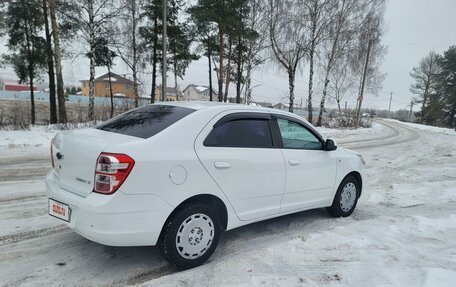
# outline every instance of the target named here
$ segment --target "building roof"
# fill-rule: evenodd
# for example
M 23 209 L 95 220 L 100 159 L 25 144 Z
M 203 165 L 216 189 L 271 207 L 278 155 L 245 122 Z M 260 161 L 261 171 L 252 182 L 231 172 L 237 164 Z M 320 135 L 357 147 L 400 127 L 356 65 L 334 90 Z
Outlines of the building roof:
M 208 90 L 209 88 L 208 86 L 202 85 L 189 84 L 184 90 L 184 92 L 188 89 L 192 87 L 199 93 L 202 93 Z M 213 94 L 216 94 L 216 92 L 214 89 L 212 90 Z
M 111 72 L 111 81 L 117 83 L 125 85 L 133 85 L 134 83 L 134 82 L 123 76 L 121 76 L 115 73 Z M 105 82 L 109 81 L 109 77 L 108 73 L 106 73 L 102 75 L 95 78 L 95 82 Z M 89 81 L 87 80 L 82 80 L 85 81 Z
M 23 86 L 29 86 L 26 84 L 20 84 L 18 80 L 17 81 L 15 80 L 0 80 L 0 82 L 4 84 L 4 85 L 8 85 Z
M 259 106 L 264 107 L 272 108 L 274 106 L 269 102 L 254 102 L 255 104 Z

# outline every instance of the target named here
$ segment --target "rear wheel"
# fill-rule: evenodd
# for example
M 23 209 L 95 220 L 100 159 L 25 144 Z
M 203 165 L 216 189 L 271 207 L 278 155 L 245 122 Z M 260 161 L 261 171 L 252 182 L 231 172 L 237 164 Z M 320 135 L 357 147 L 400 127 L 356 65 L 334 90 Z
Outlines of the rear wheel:
M 162 255 L 169 261 L 171 265 L 184 269 L 192 268 L 201 265 L 210 257 L 217 247 L 221 230 L 221 226 L 219 217 L 210 207 L 200 204 L 190 204 L 182 209 L 169 219 L 166 224 L 158 244 Z
M 348 176 L 343 180 L 339 186 L 333 201 L 332 206 L 327 209 L 333 216 L 338 217 L 346 217 L 352 214 L 356 207 L 360 191 L 358 180 L 352 176 Z

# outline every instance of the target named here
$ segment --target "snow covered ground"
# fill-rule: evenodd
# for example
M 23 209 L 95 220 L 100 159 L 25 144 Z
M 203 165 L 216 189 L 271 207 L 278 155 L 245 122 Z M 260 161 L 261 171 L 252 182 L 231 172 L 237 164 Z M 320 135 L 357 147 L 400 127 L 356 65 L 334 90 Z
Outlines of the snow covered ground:
M 366 160 L 368 177 L 357 209 L 350 218 L 336 219 L 329 216 L 324 209 L 303 212 L 239 228 L 225 233 L 216 252 L 205 265 L 191 270 L 179 271 L 172 269 L 160 257 L 156 247 L 121 248 L 107 247 L 89 241 L 72 232 L 54 219 L 48 217 L 43 177 L 49 168 L 49 141 L 56 131 L 37 128 L 29 132 L 0 131 L 0 285 L 18 286 L 118 286 L 131 285 L 154 286 L 427 286 L 456 286 L 456 131 L 382 120 L 374 124 L 373 129 L 341 130 L 321 129 L 331 138 L 335 139 L 339 145 L 355 149 L 362 153 Z

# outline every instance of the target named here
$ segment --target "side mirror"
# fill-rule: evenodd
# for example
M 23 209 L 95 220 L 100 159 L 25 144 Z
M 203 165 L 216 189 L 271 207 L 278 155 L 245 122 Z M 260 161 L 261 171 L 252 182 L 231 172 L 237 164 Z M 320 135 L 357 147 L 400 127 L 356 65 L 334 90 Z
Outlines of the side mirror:
M 333 140 L 329 139 L 327 139 L 325 143 L 325 150 L 328 151 L 333 151 L 337 149 L 337 147 L 334 142 Z

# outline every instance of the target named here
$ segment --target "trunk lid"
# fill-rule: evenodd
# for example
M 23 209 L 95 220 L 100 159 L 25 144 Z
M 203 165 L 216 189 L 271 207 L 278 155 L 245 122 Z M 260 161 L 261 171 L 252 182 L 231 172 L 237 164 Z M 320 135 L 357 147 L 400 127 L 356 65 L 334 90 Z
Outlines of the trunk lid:
M 53 148 L 54 170 L 58 184 L 61 188 L 78 195 L 86 197 L 93 191 L 96 162 L 101 152 L 105 150 L 108 146 L 126 143 L 141 140 L 136 137 L 113 133 L 91 128 L 72 131 L 59 132 L 54 138 L 52 142 Z

